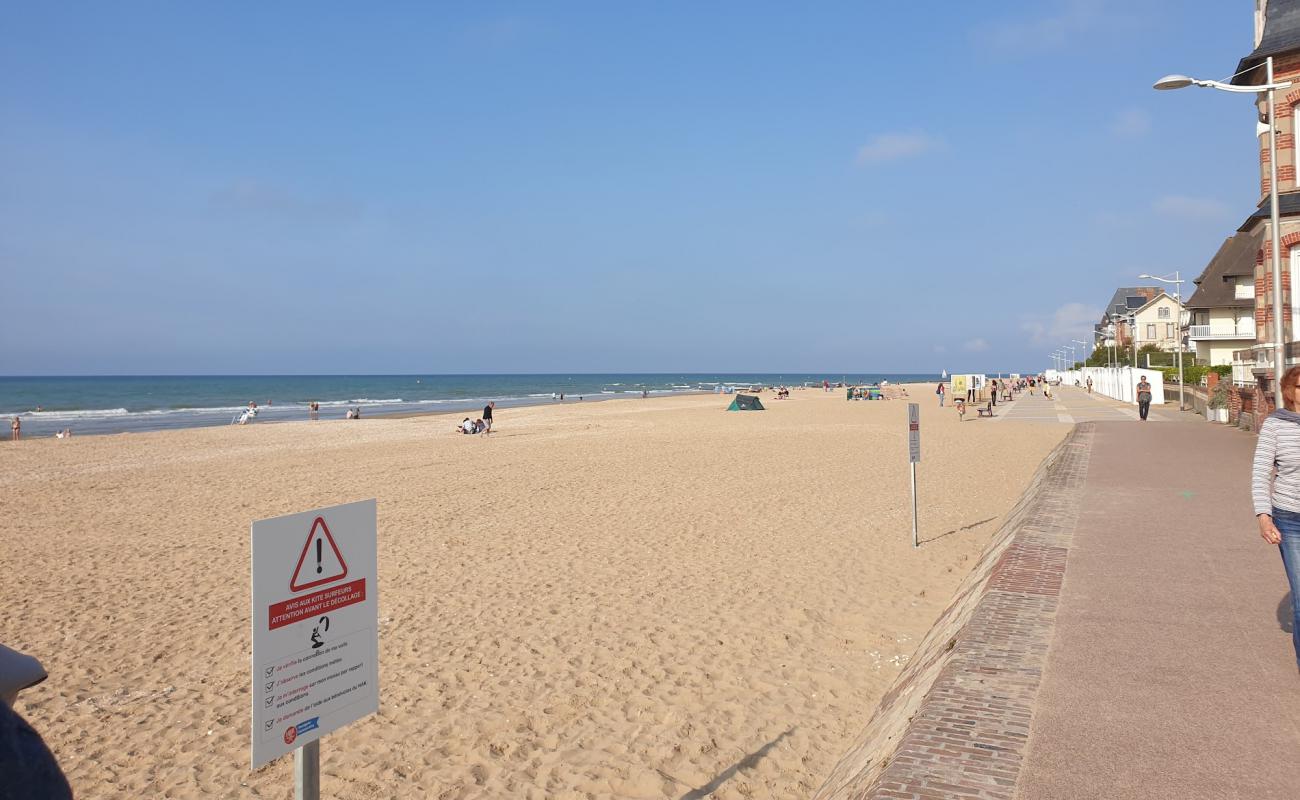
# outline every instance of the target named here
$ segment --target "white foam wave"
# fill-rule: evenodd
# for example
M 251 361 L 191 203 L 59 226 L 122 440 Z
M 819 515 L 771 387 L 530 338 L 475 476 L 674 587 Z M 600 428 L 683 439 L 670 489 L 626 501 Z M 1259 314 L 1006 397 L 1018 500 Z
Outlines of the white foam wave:
M 117 416 L 124 416 L 132 413 L 124 408 L 108 409 L 62 410 L 50 410 L 18 412 L 18 416 L 41 420 L 112 417 Z M 7 412 L 3 416 L 14 416 L 14 412 Z

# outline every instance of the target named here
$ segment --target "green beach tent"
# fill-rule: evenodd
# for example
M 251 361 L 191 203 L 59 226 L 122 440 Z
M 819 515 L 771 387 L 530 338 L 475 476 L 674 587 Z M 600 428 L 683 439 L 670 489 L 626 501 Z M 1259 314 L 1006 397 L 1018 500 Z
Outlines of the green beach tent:
M 737 394 L 730 405 L 727 410 L 732 411 L 759 410 L 765 410 L 758 397 L 741 394 Z

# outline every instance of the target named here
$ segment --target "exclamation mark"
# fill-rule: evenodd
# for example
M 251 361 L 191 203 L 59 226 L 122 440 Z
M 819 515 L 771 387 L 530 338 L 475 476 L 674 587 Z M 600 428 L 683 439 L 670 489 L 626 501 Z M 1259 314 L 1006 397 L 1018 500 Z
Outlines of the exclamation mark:
M 322 548 L 323 540 L 317 537 L 316 542 L 316 553 L 317 565 L 316 570 L 319 575 L 323 570 L 321 565 L 322 557 Z

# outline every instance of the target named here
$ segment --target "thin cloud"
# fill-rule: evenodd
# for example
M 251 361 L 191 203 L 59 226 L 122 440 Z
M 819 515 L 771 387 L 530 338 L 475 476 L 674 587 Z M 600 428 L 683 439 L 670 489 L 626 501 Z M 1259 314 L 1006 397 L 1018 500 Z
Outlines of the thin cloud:
M 467 27 L 462 33 L 463 40 L 470 46 L 484 50 L 501 50 L 516 47 L 544 33 L 543 27 L 533 20 L 517 16 L 506 16 L 476 22 Z
M 963 349 L 967 352 L 977 353 L 987 351 L 990 347 L 989 343 L 984 338 L 975 338 L 963 343 Z
M 354 222 L 362 217 L 362 205 L 358 202 L 346 196 L 309 195 L 285 185 L 253 178 L 240 178 L 231 181 L 211 192 L 208 198 L 209 208 L 218 215 L 231 218 L 241 218 L 315 224 L 340 224 Z
M 1129 19 L 1125 15 L 1112 9 L 1109 0 L 1064 0 L 1055 4 L 1055 8 L 1045 15 L 1022 19 L 1006 19 L 988 22 L 976 28 L 972 33 L 975 43 L 982 48 L 1001 55 L 1016 56 L 1034 55 L 1060 50 L 1082 36 L 1104 28 L 1115 27 Z
M 1088 342 L 1093 340 L 1093 325 L 1101 319 L 1101 309 L 1079 303 L 1073 302 L 1064 304 L 1047 316 L 1031 316 L 1023 319 L 1021 329 L 1026 332 L 1031 344 L 1060 346 L 1076 339 Z
M 1157 199 L 1153 204 L 1153 210 L 1162 215 L 1196 222 L 1217 222 L 1230 218 L 1232 211 L 1227 205 L 1214 199 L 1193 197 L 1184 195 L 1166 195 Z
M 859 167 L 891 162 L 918 156 L 941 149 L 944 143 L 940 138 L 921 132 L 894 132 L 878 134 L 859 149 L 855 160 Z
M 938 344 L 933 346 L 933 352 L 937 354 L 946 354 L 947 350 L 946 346 Z
M 1116 137 L 1122 139 L 1135 139 L 1143 137 L 1149 133 L 1152 125 L 1150 115 L 1145 111 L 1138 109 L 1128 109 L 1120 113 L 1112 122 L 1110 126 L 1110 132 Z

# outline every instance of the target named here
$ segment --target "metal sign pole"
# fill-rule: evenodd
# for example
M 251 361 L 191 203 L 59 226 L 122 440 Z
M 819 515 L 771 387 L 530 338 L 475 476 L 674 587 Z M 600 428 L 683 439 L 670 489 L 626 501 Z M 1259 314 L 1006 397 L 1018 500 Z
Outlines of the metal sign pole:
M 920 546 L 919 545 L 917 515 L 917 495 L 916 472 L 916 462 L 910 463 L 911 481 L 912 511 L 912 541 L 914 549 Z
M 320 796 L 320 743 L 317 739 L 295 750 L 294 758 L 295 776 L 295 800 L 319 800 Z

